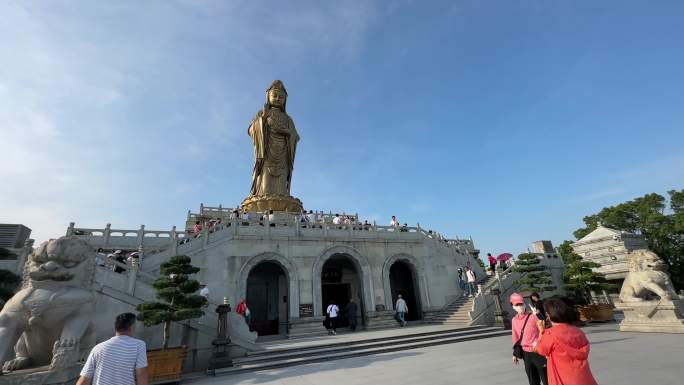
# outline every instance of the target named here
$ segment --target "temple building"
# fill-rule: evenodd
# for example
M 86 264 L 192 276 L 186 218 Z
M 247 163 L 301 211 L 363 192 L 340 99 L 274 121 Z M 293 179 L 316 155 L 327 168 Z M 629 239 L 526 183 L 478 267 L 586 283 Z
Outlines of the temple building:
M 259 336 L 272 335 L 295 336 L 323 332 L 320 321 L 327 305 L 333 301 L 342 309 L 353 299 L 359 306 L 358 324 L 368 328 L 381 327 L 393 323 L 393 305 L 401 293 L 409 307 L 408 320 L 421 320 L 440 310 L 462 294 L 457 281 L 457 269 L 470 265 L 481 279 L 486 276 L 477 261 L 479 252 L 470 239 L 448 239 L 436 232 L 428 231 L 417 225 L 413 227 L 395 227 L 360 223 L 357 215 L 348 215 L 348 223 L 334 224 L 334 215 L 318 213 L 315 222 L 303 222 L 300 215 L 281 213 L 271 220 L 255 213 L 249 219 L 230 217 L 236 209 L 202 205 L 197 213 L 188 213 L 188 224 L 200 223 L 201 231 L 195 234 L 190 224 L 185 231 L 146 230 L 144 226 L 136 230 L 113 229 L 109 224 L 104 229 L 78 228 L 72 222 L 66 234 L 82 237 L 105 254 L 118 250 L 140 254 L 139 274 L 158 276 L 160 264 L 177 254 L 190 255 L 194 265 L 200 267 L 199 280 L 209 285 L 211 302 L 220 304 L 225 296 L 234 305 L 245 299 L 252 313 L 252 328 Z
M 648 245 L 643 236 L 623 231 L 612 229 L 599 224 L 597 228 L 571 245 L 575 253 L 584 259 L 602 265 L 596 269 L 597 272 L 604 273 L 607 279 L 616 285 L 615 289 L 611 290 L 611 293 L 619 293 L 622 283 L 629 271 L 629 262 L 628 253 L 635 250 L 642 249 L 648 249 Z

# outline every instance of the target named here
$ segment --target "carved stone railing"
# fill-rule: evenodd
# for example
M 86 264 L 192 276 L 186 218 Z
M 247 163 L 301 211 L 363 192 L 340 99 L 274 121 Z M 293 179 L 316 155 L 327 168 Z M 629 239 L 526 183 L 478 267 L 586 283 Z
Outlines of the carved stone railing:
M 146 230 L 144 224 L 137 229 L 115 229 L 111 228 L 111 224 L 106 224 L 105 228 L 79 228 L 75 227 L 75 223 L 71 222 L 66 232 L 66 236 L 73 235 L 81 237 L 90 243 L 96 248 L 102 248 L 106 250 L 121 249 L 129 250 L 142 248 L 147 249 L 161 249 L 167 247 L 184 239 L 188 236 L 185 232 L 177 231 L 174 225 L 170 231 L 160 230 Z

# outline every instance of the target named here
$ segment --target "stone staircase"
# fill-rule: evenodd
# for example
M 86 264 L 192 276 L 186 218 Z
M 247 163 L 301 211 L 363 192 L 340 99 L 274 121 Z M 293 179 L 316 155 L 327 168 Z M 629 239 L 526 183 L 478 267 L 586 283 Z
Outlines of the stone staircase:
M 471 323 L 470 312 L 472 308 L 474 297 L 460 297 L 451 303 L 441 311 L 434 315 L 429 323 L 456 326 L 466 326 Z
M 428 323 L 455 326 L 466 326 L 470 325 L 472 321 L 471 314 L 470 314 L 473 308 L 474 297 L 463 296 L 456 299 L 440 311 L 434 314 L 428 321 Z M 495 276 L 487 276 L 487 279 L 479 283 L 480 288 L 486 288 L 489 284 L 495 280 Z
M 256 352 L 248 352 L 246 357 L 233 359 L 233 367 L 215 370 L 213 374 L 219 375 L 233 374 L 300 365 L 304 364 L 391 352 L 414 349 L 438 345 L 455 343 L 506 335 L 511 332 L 495 327 L 472 326 L 456 328 L 449 328 L 434 326 L 419 326 L 390 331 L 379 331 L 360 333 L 350 336 L 325 337 L 317 339 L 309 343 L 303 343 Z

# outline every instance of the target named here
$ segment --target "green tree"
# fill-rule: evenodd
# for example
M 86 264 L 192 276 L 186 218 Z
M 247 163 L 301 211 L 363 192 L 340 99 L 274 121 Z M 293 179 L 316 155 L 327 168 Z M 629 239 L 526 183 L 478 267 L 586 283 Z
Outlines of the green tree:
M 608 290 L 616 286 L 607 282 L 604 274 L 593 271 L 602 265 L 597 263 L 583 260 L 579 255 L 577 259 L 573 259 L 566 267 L 564 273 L 564 288 L 574 293 L 576 298 L 581 298 L 583 303 L 591 303 L 591 292 L 594 291 Z
M 0 310 L 8 300 L 15 294 L 16 290 L 21 282 L 21 278 L 17 275 L 8 270 L 0 269 Z
M 177 255 L 161 265 L 161 276 L 153 283 L 158 301 L 145 302 L 137 306 L 139 317 L 147 327 L 164 323 L 164 349 L 169 347 L 171 322 L 179 321 L 201 317 L 205 313 L 202 309 L 207 301 L 205 297 L 195 294 L 198 290 L 200 285 L 198 281 L 190 278 L 189 276 L 197 273 L 200 269 L 191 265 L 190 257 L 183 255 Z
M 672 280 L 676 288 L 680 289 L 684 288 L 684 190 L 672 190 L 668 192 L 669 200 L 659 194 L 653 193 L 613 206 L 604 208 L 598 213 L 582 218 L 586 226 L 573 232 L 576 238 L 580 239 L 597 228 L 599 222 L 608 227 L 637 234 L 643 235 L 647 242 L 650 249 L 660 256 L 667 263 Z
M 537 254 L 531 253 L 524 253 L 519 255 L 512 270 L 522 274 L 521 278 L 516 281 L 517 285 L 521 286 L 520 291 L 535 291 L 537 292 L 550 291 L 555 289 L 555 287 L 549 285 L 553 282 L 550 274 L 545 266 L 541 264 Z
M 565 240 L 558 248 L 559 253 L 566 267 L 571 263 L 578 259 L 581 259 L 581 257 L 575 253 L 571 245 L 573 242 L 569 240 Z

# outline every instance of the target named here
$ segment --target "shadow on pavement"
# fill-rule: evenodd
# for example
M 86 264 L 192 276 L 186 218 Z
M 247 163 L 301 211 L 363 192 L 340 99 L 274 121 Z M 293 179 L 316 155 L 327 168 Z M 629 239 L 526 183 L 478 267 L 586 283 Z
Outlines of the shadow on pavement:
M 630 338 L 625 338 L 611 339 L 599 341 L 593 341 L 592 340 L 591 345 L 604 344 L 602 343 L 616 342 L 634 339 L 634 337 L 628 337 Z
M 219 378 L 221 379 L 221 384 L 230 384 L 248 380 L 250 384 L 266 383 L 271 381 L 280 380 L 291 377 L 305 376 L 314 373 L 318 373 L 331 370 L 361 368 L 373 363 L 393 360 L 401 358 L 417 356 L 424 353 L 410 352 L 396 352 L 379 355 L 351 357 L 347 359 L 335 360 L 288 367 L 280 369 L 271 369 L 264 371 L 225 376 L 215 376 L 217 383 Z

